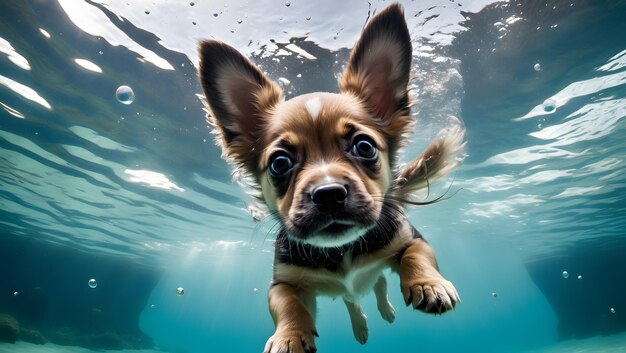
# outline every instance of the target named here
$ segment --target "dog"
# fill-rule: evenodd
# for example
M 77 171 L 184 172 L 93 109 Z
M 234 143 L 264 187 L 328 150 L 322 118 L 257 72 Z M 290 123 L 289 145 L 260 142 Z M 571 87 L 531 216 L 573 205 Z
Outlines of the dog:
M 407 203 L 427 204 L 411 201 L 411 195 L 428 187 L 431 181 L 446 174 L 460 163 L 459 153 L 465 144 L 463 130 L 446 131 L 433 141 L 417 159 L 398 167 L 398 153 L 415 125 L 410 113 L 409 84 L 412 55 L 411 39 L 401 6 L 393 3 L 370 20 L 352 51 L 339 83 L 339 93 L 309 93 L 285 101 L 282 90 L 237 50 L 219 41 L 205 40 L 199 44 L 199 74 L 207 105 L 207 119 L 214 128 L 224 158 L 251 178 L 254 186 L 260 191 L 259 199 L 278 220 L 280 227 L 275 242 L 273 279 L 268 292 L 269 310 L 275 324 L 275 331 L 265 346 L 264 353 L 311 353 L 316 351 L 314 336 L 318 336 L 315 324 L 316 295 L 342 297 L 350 317 L 355 338 L 362 344 L 368 340 L 367 320 L 358 301 L 373 289 L 381 316 L 388 322 L 394 322 L 395 311 L 387 296 L 387 283 L 382 271 L 388 268 L 399 274 L 401 290 L 405 303 L 427 313 L 439 314 L 453 309 L 460 299 L 455 287 L 439 273 L 434 252 L 421 235 L 409 222 L 402 207 Z

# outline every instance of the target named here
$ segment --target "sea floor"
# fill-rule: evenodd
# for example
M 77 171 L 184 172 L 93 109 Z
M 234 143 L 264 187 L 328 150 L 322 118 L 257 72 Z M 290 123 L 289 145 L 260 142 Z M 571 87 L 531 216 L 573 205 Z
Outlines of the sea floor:
M 626 353 L 626 333 L 617 334 L 608 336 L 598 336 L 585 339 L 561 341 L 551 346 L 541 348 L 527 353 Z
M 599 336 L 586 339 L 562 341 L 556 344 L 531 351 L 526 353 L 626 353 L 626 333 L 607 336 Z M 49 343 L 44 345 L 37 345 L 24 342 L 18 342 L 14 344 L 0 343 L 0 353 L 93 353 L 94 351 L 86 348 L 67 346 L 62 346 Z M 113 353 L 162 353 L 165 351 L 155 350 L 114 350 Z M 97 352 L 107 352 L 102 349 Z
M 0 343 L 0 353 L 94 353 L 95 351 L 90 349 L 73 346 L 65 346 L 49 343 L 42 345 L 38 345 L 20 341 L 19 341 L 14 344 L 4 343 Z M 155 350 L 113 350 L 110 352 L 121 353 L 162 353 L 165 351 Z M 98 352 L 108 352 L 104 350 L 98 350 Z

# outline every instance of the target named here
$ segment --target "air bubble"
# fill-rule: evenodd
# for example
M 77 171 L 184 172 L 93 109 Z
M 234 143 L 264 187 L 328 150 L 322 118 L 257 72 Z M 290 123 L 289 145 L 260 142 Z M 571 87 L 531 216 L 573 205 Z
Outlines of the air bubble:
M 216 12 L 214 12 L 213 15 L 214 17 L 218 17 L 218 13 Z
M 240 24 L 244 21 L 240 18 L 239 18 L 236 20 L 238 24 Z
M 260 290 L 259 289 L 255 287 L 254 289 L 253 287 L 253 292 L 256 293 Z
M 119 87 L 118 87 L 116 91 L 116 97 L 119 102 L 127 105 L 132 103 L 135 99 L 135 95 L 133 91 L 129 86 L 123 85 Z
M 543 110 L 546 112 L 553 112 L 556 108 L 556 101 L 552 99 L 546 99 L 543 103 Z
M 539 63 L 535 63 L 533 67 L 535 71 L 541 71 L 542 69 L 541 65 Z
M 13 296 L 17 297 L 19 294 L 19 292 L 15 291 L 13 294 Z
M 577 279 L 578 278 L 580 280 L 583 278 L 582 275 L 578 275 Z
M 290 1 L 286 1 L 285 4 L 286 7 L 290 7 L 291 6 L 291 2 Z
M 307 21 L 311 20 L 311 16 L 307 16 L 306 19 Z
M 616 312 L 616 310 L 614 308 L 610 308 L 610 312 L 613 314 L 617 313 Z
M 569 273 L 567 271 L 563 271 L 562 273 L 562 277 L 566 279 L 569 277 Z
M 185 291 L 184 288 L 180 287 L 179 286 L 176 290 L 176 294 L 179 296 L 180 296 L 184 295 Z
M 144 11 L 146 15 L 149 15 L 150 14 L 150 10 L 146 10 Z
M 188 5 L 193 6 L 196 4 L 194 2 L 189 2 L 191 3 Z
M 88 286 L 93 289 L 97 287 L 97 285 L 98 285 L 96 280 L 92 278 L 88 282 Z
M 495 292 L 493 292 L 491 293 L 492 297 L 497 298 L 498 294 Z

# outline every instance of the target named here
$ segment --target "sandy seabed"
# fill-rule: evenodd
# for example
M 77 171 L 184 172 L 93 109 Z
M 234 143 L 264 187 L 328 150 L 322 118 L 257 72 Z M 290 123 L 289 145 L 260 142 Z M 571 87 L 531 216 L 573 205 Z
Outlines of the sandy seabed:
M 19 341 L 14 344 L 4 343 L 0 343 L 0 353 L 94 353 L 96 351 L 85 348 L 73 346 L 65 346 L 49 343 L 42 345 L 37 345 L 21 341 Z M 96 352 L 136 353 L 164 353 L 164 351 L 154 350 L 113 350 L 109 351 L 103 350 L 99 350 Z
M 533 350 L 527 353 L 626 353 L 626 333 L 617 334 L 608 336 L 597 336 L 585 339 L 575 340 L 568 340 L 562 341 L 550 346 L 542 347 L 541 349 Z
M 530 351 L 529 353 L 626 353 L 626 333 L 607 336 L 598 336 L 586 339 L 576 340 L 570 340 L 559 342 L 553 345 Z M 19 341 L 15 344 L 0 343 L 0 353 L 94 353 L 95 351 L 86 348 L 70 346 L 62 346 L 49 343 L 44 345 L 37 345 Z M 163 353 L 167 351 L 153 350 L 112 350 L 110 351 L 100 350 L 97 352 L 128 353 Z

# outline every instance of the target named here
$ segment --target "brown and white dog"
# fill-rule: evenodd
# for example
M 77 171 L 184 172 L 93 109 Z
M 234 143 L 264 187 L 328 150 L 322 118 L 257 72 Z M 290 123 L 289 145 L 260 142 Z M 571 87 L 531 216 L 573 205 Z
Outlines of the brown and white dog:
M 365 344 L 368 334 L 366 319 L 359 303 L 360 298 L 373 289 L 382 318 L 392 323 L 395 317 L 394 309 L 387 298 L 387 286 L 382 271 L 388 267 L 399 274 L 402 293 L 406 304 L 428 313 L 442 313 L 453 308 L 460 299 L 454 286 L 439 273 L 433 250 L 409 222 L 402 208 L 413 192 L 428 187 L 429 181 L 443 175 L 458 164 L 457 152 L 463 148 L 464 136 L 462 129 L 442 134 L 416 160 L 397 168 L 397 153 L 414 125 L 411 117 L 408 87 L 412 56 L 411 40 L 401 5 L 393 4 L 370 20 L 353 50 L 339 83 L 340 93 L 310 93 L 285 101 L 281 89 L 235 49 L 221 42 L 209 40 L 200 42 L 200 79 L 209 107 L 209 122 L 215 127 L 224 157 L 251 177 L 261 192 L 261 199 L 278 219 L 281 227 L 276 239 L 273 281 L 269 290 L 269 309 L 277 329 L 264 348 L 266 353 L 291 352 L 315 352 L 315 334 L 316 295 L 320 294 L 343 298 L 350 316 L 355 338 Z

